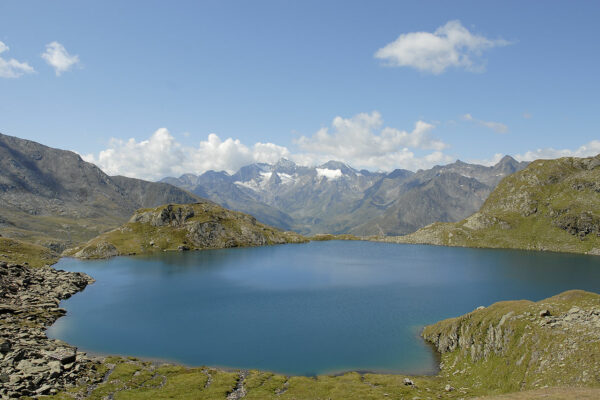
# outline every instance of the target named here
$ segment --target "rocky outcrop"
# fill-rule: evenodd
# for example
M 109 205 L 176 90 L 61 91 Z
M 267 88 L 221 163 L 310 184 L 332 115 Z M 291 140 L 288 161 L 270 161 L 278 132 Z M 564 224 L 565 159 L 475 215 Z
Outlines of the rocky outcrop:
M 45 334 L 45 329 L 66 312 L 59 307 L 59 302 L 84 289 L 93 279 L 85 274 L 60 271 L 49 267 L 33 268 L 20 265 L 0 263 L 0 395 L 2 399 L 55 393 L 65 387 L 93 378 L 90 373 L 95 364 L 76 348 L 58 340 L 48 339 Z
M 101 235 L 82 246 L 65 253 L 80 258 L 106 258 L 119 255 L 144 254 L 160 251 L 180 251 L 268 245 L 305 242 L 306 238 L 294 232 L 284 232 L 261 223 L 249 215 L 229 210 L 212 203 L 199 203 L 186 205 L 169 204 L 155 208 L 138 210 L 130 219 L 128 223 L 114 230 Z
M 554 386 L 567 385 L 600 385 L 600 365 L 597 361 L 600 357 L 600 295 L 583 291 L 573 290 L 539 302 L 519 301 L 500 302 L 486 308 L 481 308 L 460 317 L 439 322 L 424 329 L 422 336 L 442 354 L 442 376 L 454 377 L 456 386 L 466 379 L 472 385 L 485 385 L 496 384 L 485 379 L 505 379 L 504 385 L 516 385 L 514 389 L 523 390 L 543 387 L 546 383 Z M 475 375 L 478 381 L 472 381 Z

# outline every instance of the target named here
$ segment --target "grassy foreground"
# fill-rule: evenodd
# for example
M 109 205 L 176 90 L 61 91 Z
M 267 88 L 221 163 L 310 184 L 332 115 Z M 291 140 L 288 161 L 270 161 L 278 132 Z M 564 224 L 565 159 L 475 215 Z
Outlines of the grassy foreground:
M 521 301 L 501 302 L 456 318 L 445 320 L 425 328 L 422 336 L 435 345 L 442 354 L 441 372 L 436 376 L 411 376 L 349 372 L 340 376 L 324 376 L 313 377 L 289 376 L 253 370 L 247 371 L 228 371 L 205 367 L 190 368 L 182 366 L 153 363 L 132 358 L 108 357 L 97 365 L 96 372 L 104 380 L 99 384 L 89 385 L 84 382 L 54 397 L 60 399 L 241 399 L 415 399 L 466 398 L 496 396 L 513 393 L 507 397 L 491 397 L 500 399 L 575 398 L 598 398 L 600 391 L 600 295 L 582 291 L 569 291 L 539 302 Z

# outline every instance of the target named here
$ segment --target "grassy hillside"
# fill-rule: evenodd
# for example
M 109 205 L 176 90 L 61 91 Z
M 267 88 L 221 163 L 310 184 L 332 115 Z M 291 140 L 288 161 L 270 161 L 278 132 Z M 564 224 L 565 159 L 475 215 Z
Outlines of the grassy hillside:
M 195 203 L 197 204 L 175 205 L 171 204 L 137 211 L 125 225 L 103 234 L 76 248 L 70 250 L 65 254 L 83 258 L 104 258 L 118 255 L 141 254 L 173 250 L 194 250 L 212 248 L 222 248 L 305 242 L 305 238 L 293 232 L 284 232 L 258 222 L 253 216 L 229 210 L 212 203 Z
M 5 262 L 9 264 L 25 264 L 34 267 L 40 267 L 46 265 L 51 265 L 57 262 L 59 258 L 59 255 L 45 247 L 10 238 L 0 237 L 0 262 Z
M 600 298 L 599 294 L 573 290 L 535 303 L 528 301 L 510 301 L 497 303 L 489 307 L 455 318 L 446 320 L 425 328 L 422 335 L 442 353 L 442 377 L 455 387 L 468 387 L 479 394 L 502 393 L 555 386 L 583 386 L 600 387 Z
M 95 399 L 109 398 L 120 399 L 240 399 L 437 399 L 441 398 L 456 399 L 520 392 L 508 398 L 533 399 L 549 394 L 555 399 L 568 399 L 577 394 L 584 398 L 597 398 L 600 392 L 600 295 L 581 291 L 570 291 L 539 302 L 521 301 L 501 302 L 456 318 L 443 321 L 425 328 L 423 336 L 442 352 L 441 373 L 436 376 L 414 376 L 349 372 L 340 376 L 292 377 L 264 371 L 227 371 L 205 367 L 192 368 L 148 362 L 130 358 L 108 357 L 97 368 L 98 374 L 106 377 L 100 385 L 82 384 L 58 395 L 60 399 L 84 398 Z
M 600 155 L 588 158 L 564 158 L 553 160 L 538 160 L 531 163 L 527 168 L 504 179 L 492 193 L 478 212 L 457 223 L 434 223 L 410 235 L 380 240 L 408 243 L 425 243 L 455 246 L 529 249 L 593 254 L 600 255 Z

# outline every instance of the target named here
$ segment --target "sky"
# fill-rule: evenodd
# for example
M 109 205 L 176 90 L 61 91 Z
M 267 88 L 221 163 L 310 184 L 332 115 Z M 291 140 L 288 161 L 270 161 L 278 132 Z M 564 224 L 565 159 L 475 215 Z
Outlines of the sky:
M 0 132 L 77 152 L 109 173 L 154 180 L 213 169 L 232 172 L 251 162 L 276 162 L 281 156 L 305 165 L 318 165 L 330 159 L 341 160 L 356 168 L 385 171 L 401 168 L 415 170 L 460 160 L 491 165 L 507 153 L 520 160 L 566 156 L 588 156 L 600 153 L 600 78 L 598 74 L 600 62 L 600 2 L 594 1 L 331 1 L 92 1 L 0 0 Z

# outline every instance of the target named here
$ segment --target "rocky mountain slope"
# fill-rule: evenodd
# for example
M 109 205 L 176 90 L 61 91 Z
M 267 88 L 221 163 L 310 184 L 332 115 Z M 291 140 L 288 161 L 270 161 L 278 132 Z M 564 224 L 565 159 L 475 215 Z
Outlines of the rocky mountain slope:
M 87 240 L 102 232 L 124 223 L 135 210 L 141 207 L 151 207 L 171 202 L 188 203 L 200 201 L 198 197 L 166 183 L 155 183 L 129 178 L 108 176 L 93 164 L 83 161 L 80 156 L 73 152 L 55 149 L 34 142 L 0 134 L 0 235 L 25 240 L 43 245 L 59 253 L 67 246 Z
M 525 167 L 526 163 L 519 163 L 507 156 L 492 168 L 459 162 L 414 173 L 406 170 L 396 170 L 388 174 L 356 170 L 341 162 L 332 161 L 313 168 L 299 166 L 285 158 L 274 164 L 253 164 L 242 168 L 233 175 L 222 172 L 209 171 L 199 176 L 187 173 L 179 178 L 166 178 L 162 181 L 178 186 L 230 208 L 249 213 L 266 222 L 283 229 L 291 229 L 306 234 L 329 233 L 350 233 L 358 235 L 392 235 L 409 233 L 434 221 L 457 221 L 476 211 L 498 182 L 504 177 Z
M 177 205 L 170 204 L 154 208 L 137 210 L 125 225 L 103 234 L 78 247 L 69 250 L 66 254 L 81 258 L 105 258 L 120 255 L 143 254 L 171 250 L 183 251 L 216 248 L 223 248 L 306 242 L 305 238 L 293 232 L 284 232 L 258 222 L 253 216 L 229 210 L 212 203 L 195 203 L 197 204 Z
M 574 289 L 535 303 L 530 301 L 511 301 L 496 303 L 487 308 L 483 307 L 463 316 L 443 321 L 425 328 L 421 336 L 433 344 L 442 355 L 441 376 L 454 388 L 469 388 L 479 394 L 514 392 L 551 386 L 583 386 L 600 387 L 600 314 L 600 295 Z
M 529 249 L 595 254 L 600 256 L 600 155 L 587 158 L 564 158 L 553 160 L 538 160 L 531 163 L 527 168 L 504 179 L 489 197 L 479 211 L 458 223 L 435 223 L 407 236 L 387 239 L 385 240 L 408 243 L 425 243 L 455 246 Z

